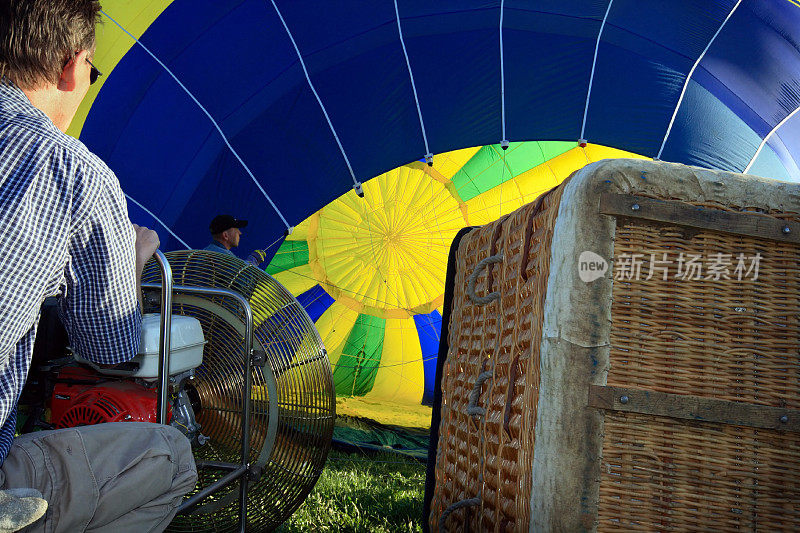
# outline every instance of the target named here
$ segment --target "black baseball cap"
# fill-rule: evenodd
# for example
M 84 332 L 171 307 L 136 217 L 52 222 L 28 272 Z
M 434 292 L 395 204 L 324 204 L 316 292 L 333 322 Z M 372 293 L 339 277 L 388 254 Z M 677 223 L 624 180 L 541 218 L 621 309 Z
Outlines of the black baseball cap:
M 239 220 L 230 215 L 217 215 L 211 222 L 209 228 L 212 235 L 218 234 L 230 228 L 243 228 L 247 226 L 248 222 L 247 220 Z

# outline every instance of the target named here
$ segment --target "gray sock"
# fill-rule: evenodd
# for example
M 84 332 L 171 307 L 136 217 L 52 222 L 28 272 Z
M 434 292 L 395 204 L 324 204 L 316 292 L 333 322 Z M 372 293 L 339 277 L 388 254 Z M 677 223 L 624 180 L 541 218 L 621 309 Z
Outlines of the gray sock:
M 21 488 L 14 489 L 0 490 L 0 533 L 9 533 L 18 531 L 36 521 L 45 514 L 47 507 L 47 502 L 42 498 L 42 494 L 37 489 Z

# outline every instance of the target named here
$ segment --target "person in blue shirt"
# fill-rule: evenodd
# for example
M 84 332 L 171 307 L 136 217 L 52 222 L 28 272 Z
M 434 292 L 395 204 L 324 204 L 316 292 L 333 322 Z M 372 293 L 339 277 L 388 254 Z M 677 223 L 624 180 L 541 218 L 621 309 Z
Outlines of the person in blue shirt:
M 248 221 L 237 219 L 231 215 L 221 214 L 213 218 L 209 226 L 213 241 L 203 249 L 216 252 L 236 257 L 231 250 L 239 245 L 242 234 L 241 229 L 247 227 Z M 259 267 L 266 260 L 266 251 L 257 249 L 250 254 L 246 261 L 254 266 Z

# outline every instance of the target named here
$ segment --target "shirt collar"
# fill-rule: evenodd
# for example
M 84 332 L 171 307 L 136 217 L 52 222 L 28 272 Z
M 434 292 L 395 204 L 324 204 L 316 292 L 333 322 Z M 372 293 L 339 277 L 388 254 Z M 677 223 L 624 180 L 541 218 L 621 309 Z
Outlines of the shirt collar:
M 27 115 L 34 115 L 50 119 L 45 113 L 33 105 L 25 93 L 15 84 L 4 78 L 0 83 L 0 110 L 11 111 L 18 113 L 23 113 Z
M 221 250 L 222 252 L 227 253 L 232 253 L 232 252 L 223 246 L 219 241 L 213 240 L 212 241 L 210 245 Z

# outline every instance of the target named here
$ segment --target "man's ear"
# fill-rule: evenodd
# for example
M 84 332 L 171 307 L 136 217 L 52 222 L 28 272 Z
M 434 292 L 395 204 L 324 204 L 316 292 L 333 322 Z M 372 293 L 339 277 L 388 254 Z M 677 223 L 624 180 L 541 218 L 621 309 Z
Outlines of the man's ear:
M 58 85 L 58 90 L 69 92 L 76 89 L 79 72 L 80 67 L 86 59 L 88 55 L 88 50 L 82 50 L 68 61 L 62 70 Z

